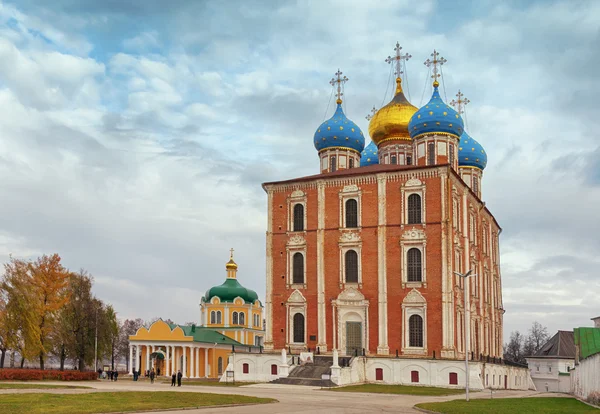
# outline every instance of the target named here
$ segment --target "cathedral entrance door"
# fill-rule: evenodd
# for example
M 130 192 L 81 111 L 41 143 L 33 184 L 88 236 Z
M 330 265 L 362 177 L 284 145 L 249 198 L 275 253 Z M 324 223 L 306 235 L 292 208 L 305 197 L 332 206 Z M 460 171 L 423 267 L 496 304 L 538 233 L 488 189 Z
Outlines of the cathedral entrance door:
M 362 322 L 346 322 L 346 355 L 362 355 Z

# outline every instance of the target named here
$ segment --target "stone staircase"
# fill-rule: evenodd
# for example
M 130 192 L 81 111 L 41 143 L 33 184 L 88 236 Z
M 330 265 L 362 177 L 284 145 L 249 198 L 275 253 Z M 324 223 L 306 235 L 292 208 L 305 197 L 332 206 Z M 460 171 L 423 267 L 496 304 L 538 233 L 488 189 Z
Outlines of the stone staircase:
M 303 365 L 295 366 L 291 369 L 288 377 L 284 378 L 280 378 L 270 383 L 279 384 L 302 385 L 320 387 L 330 387 L 335 385 L 331 380 L 321 380 L 323 374 L 330 374 L 333 363 L 333 357 L 327 356 L 319 356 L 315 355 L 313 363 L 307 363 Z

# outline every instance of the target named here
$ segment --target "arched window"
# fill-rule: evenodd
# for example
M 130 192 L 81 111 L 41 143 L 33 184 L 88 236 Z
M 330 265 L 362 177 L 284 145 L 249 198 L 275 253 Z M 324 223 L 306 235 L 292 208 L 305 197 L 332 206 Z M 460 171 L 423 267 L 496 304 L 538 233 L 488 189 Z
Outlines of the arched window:
M 221 376 L 223 372 L 223 361 L 222 357 L 219 357 L 218 360 L 218 375 Z
M 335 156 L 331 156 L 330 159 L 330 172 L 335 172 L 336 170 L 336 158 Z
M 210 322 L 211 324 L 215 324 L 216 322 L 216 316 L 215 311 L 211 311 L 210 316 Z
M 294 205 L 293 214 L 293 231 L 303 231 L 304 229 L 304 205 L 299 203 Z
M 234 325 L 238 325 L 238 314 L 237 312 L 233 312 L 232 317 L 232 324 Z
M 418 282 L 422 281 L 422 255 L 420 250 L 416 248 L 410 248 L 407 253 L 407 258 L 408 282 Z
M 217 324 L 221 324 L 222 322 L 222 316 L 221 311 L 217 311 L 216 318 L 217 321 L 216 322 Z
M 420 195 L 416 194 L 411 194 L 408 198 L 408 224 L 422 224 L 421 211 L 421 199 Z
M 345 202 L 345 206 L 346 228 L 354 228 L 358 227 L 358 205 L 356 199 L 350 199 Z
M 296 313 L 293 318 L 293 343 L 305 343 L 304 324 L 305 320 L 304 315 L 300 313 Z
M 391 158 L 391 163 L 392 165 L 396 165 L 397 163 L 397 155 L 392 155 Z
M 302 253 L 297 252 L 293 256 L 293 273 L 292 282 L 295 284 L 304 284 L 304 257 Z
M 412 315 L 409 319 L 409 347 L 423 347 L 423 318 L 419 315 Z
M 429 143 L 428 144 L 428 165 L 435 165 L 435 160 L 436 162 L 435 155 L 435 143 L 431 142 Z
M 346 283 L 358 283 L 358 256 L 355 250 L 348 250 L 345 255 L 345 269 Z
M 239 315 L 239 324 L 241 325 L 245 325 L 245 314 L 244 312 L 240 312 Z

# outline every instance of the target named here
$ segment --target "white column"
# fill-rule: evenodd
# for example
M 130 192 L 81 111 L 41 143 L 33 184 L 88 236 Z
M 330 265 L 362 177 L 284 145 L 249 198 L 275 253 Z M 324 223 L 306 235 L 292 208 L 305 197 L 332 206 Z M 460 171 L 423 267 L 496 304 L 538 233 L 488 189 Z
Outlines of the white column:
M 388 336 L 387 303 L 387 283 L 386 260 L 386 250 L 387 246 L 386 239 L 386 228 L 387 223 L 386 214 L 387 205 L 386 200 L 386 190 L 387 182 L 385 174 L 382 174 L 377 177 L 378 185 L 378 256 L 378 332 L 379 336 L 378 341 L 377 354 L 382 355 L 389 355 Z M 367 325 L 367 319 L 364 324 Z
M 183 377 L 187 377 L 187 346 L 182 346 L 183 358 L 182 365 L 182 373 Z
M 170 371 L 170 365 L 169 361 L 170 351 L 170 347 L 171 346 L 167 345 L 165 347 L 165 355 L 166 353 L 165 360 L 165 373 L 163 373 L 167 376 L 170 376 L 171 372 Z
M 155 368 L 155 364 L 156 358 L 152 359 L 151 360 L 152 367 L 150 368 Z M 154 345 L 152 345 L 151 348 L 152 349 L 152 353 L 154 353 L 156 349 Z
M 327 351 L 326 326 L 326 312 L 325 289 L 325 212 L 325 182 L 320 179 L 317 183 L 317 212 L 318 216 L 317 231 L 317 300 L 318 304 L 317 309 L 317 345 L 323 353 Z
M 131 375 L 133 374 L 133 345 L 130 344 L 129 349 L 129 370 L 128 374 Z
M 195 367 L 196 373 L 196 378 L 199 378 L 200 376 L 200 348 L 195 348 L 196 356 L 196 363 Z
M 136 356 L 135 365 L 136 371 L 139 371 L 140 369 L 140 362 L 141 364 L 140 357 L 141 353 L 140 352 L 140 345 L 136 345 Z
M 204 355 L 205 353 L 205 359 L 204 363 L 205 371 L 205 377 L 208 378 L 209 376 L 209 367 L 208 348 L 205 348 Z
M 146 370 L 149 370 L 150 368 L 150 346 L 148 345 L 145 346 L 146 350 Z
M 190 377 L 193 378 L 195 377 L 195 347 L 191 347 L 190 350 Z

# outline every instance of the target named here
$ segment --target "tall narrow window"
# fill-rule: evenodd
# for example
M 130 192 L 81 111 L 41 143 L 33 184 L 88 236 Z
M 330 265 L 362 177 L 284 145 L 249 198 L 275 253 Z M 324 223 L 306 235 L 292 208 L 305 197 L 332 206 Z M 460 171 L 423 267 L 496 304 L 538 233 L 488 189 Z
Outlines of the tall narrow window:
M 271 367 L 271 375 L 278 375 L 278 366 L 276 364 L 272 364 Z
M 217 311 L 216 316 L 216 322 L 217 324 L 221 324 L 222 322 L 222 315 L 221 311 Z
M 239 324 L 243 326 L 244 324 L 245 326 L 245 314 L 244 312 L 240 312 L 239 317 Z
M 391 158 L 391 163 L 392 165 L 396 165 L 397 163 L 397 155 L 392 155 Z
M 249 372 L 249 365 L 248 363 L 244 363 L 243 366 L 243 372 L 244 374 L 248 374 Z
M 238 314 L 237 312 L 233 312 L 232 319 L 232 324 L 234 325 L 238 325 Z
M 354 228 L 358 227 L 358 202 L 354 199 L 350 199 L 345 202 L 345 206 L 346 228 Z
M 419 194 L 411 194 L 408 198 L 408 224 L 422 224 L 421 209 L 421 198 Z
M 412 315 L 409 319 L 409 347 L 423 347 L 423 318 L 419 315 Z
M 336 158 L 335 156 L 331 156 L 330 159 L 330 172 L 335 172 L 336 170 Z
M 304 284 L 304 257 L 302 253 L 297 252 L 293 256 L 293 278 L 292 282 L 295 284 Z
M 407 253 L 407 269 L 408 273 L 407 278 L 408 282 L 418 282 L 422 281 L 422 255 L 420 250 L 416 248 L 410 248 Z
M 221 376 L 223 372 L 223 359 L 224 358 L 220 357 L 218 359 L 218 375 Z
M 304 205 L 299 203 L 294 205 L 293 214 L 293 231 L 303 231 L 304 229 Z
M 354 167 L 354 160 L 355 159 L 351 158 L 349 160 L 349 169 L 355 168 Z
M 452 167 L 454 164 L 454 145 L 450 144 L 449 147 L 449 162 L 451 165 Z
M 305 339 L 304 330 L 304 324 L 305 320 L 304 315 L 300 313 L 296 313 L 293 318 L 293 339 L 294 343 L 305 343 L 304 337 Z
M 479 184 L 478 179 L 477 177 L 473 176 L 473 191 L 478 195 L 479 188 Z
M 210 320 L 211 324 L 215 324 L 216 322 L 216 316 L 215 311 L 211 311 L 210 318 Z
M 432 142 L 428 143 L 428 165 L 434 165 L 435 163 L 435 142 Z
M 412 163 L 412 156 L 408 155 L 406 157 L 406 163 L 407 165 L 411 165 Z
M 346 283 L 358 283 L 358 256 L 356 251 L 352 250 L 348 250 L 345 255 L 345 269 Z

